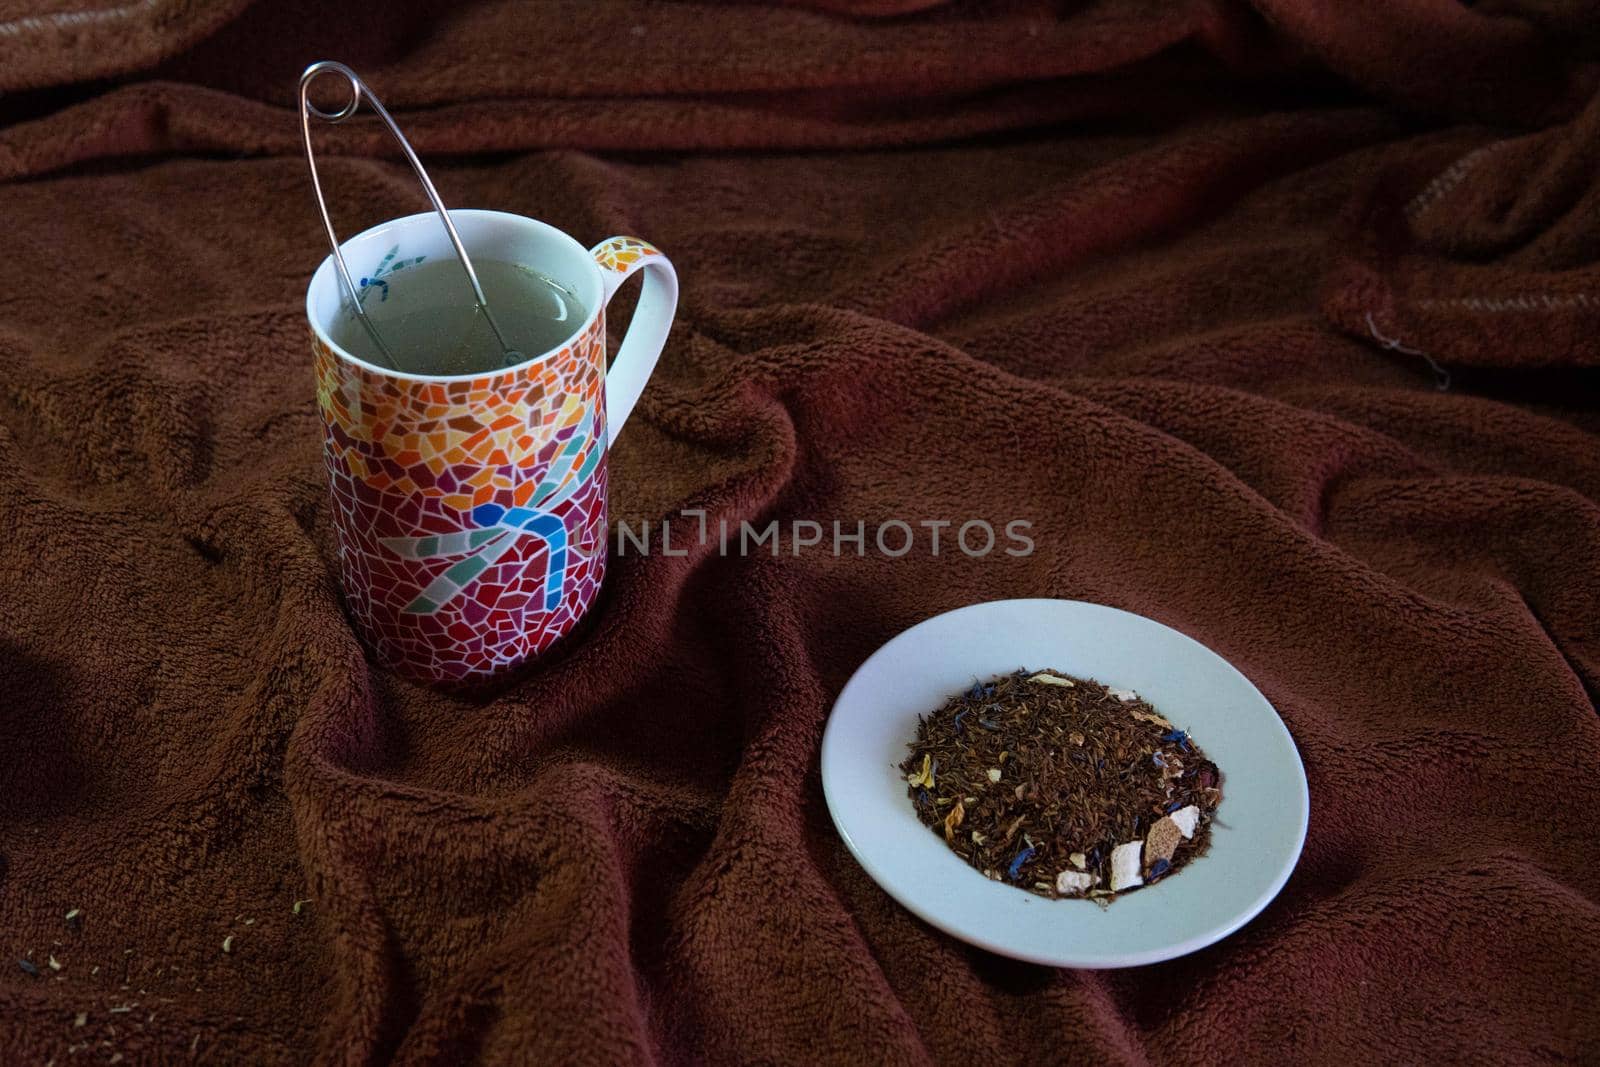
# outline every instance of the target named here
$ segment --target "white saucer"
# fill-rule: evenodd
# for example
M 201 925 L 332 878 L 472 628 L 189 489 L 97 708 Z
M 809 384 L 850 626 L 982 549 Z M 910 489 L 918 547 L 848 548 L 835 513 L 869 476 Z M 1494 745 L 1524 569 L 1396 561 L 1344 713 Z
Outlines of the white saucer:
M 1150 964 L 1198 950 L 1232 933 L 1258 914 L 1282 888 L 1300 855 L 1308 824 L 1309 798 L 1305 773 L 1293 740 L 1273 707 L 1242 674 L 1205 646 L 1160 623 L 1113 608 L 1078 601 L 1025 599 L 976 604 L 931 618 L 903 632 L 874 653 L 852 676 L 834 706 L 821 746 L 821 772 L 827 802 L 840 835 L 870 876 L 912 913 L 958 938 L 1006 956 L 1052 966 L 1102 968 Z M 959 858 L 914 813 L 899 765 L 919 719 L 971 683 L 1019 668 L 1049 668 L 1137 692 L 1179 728 L 1189 731 L 1223 773 L 1223 799 L 1212 827 L 1210 851 L 1167 880 L 1117 898 L 1107 909 L 1083 899 L 1052 900 L 986 878 Z

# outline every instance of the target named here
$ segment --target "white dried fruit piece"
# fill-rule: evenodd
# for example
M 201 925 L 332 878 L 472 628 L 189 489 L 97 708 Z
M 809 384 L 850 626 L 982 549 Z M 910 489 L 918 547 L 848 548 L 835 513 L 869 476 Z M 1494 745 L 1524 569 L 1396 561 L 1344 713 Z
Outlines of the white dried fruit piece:
M 1137 709 L 1132 709 L 1129 714 L 1137 721 L 1149 722 L 1160 726 L 1167 730 L 1173 729 L 1173 725 L 1169 720 L 1158 714 Z
M 1132 841 L 1117 846 L 1113 849 L 1111 857 L 1111 888 L 1114 892 L 1142 885 L 1142 854 L 1144 843 L 1140 841 Z
M 1108 695 L 1124 703 L 1132 702 L 1138 700 L 1138 694 L 1134 691 L 1130 689 L 1107 688 Z
M 1173 813 L 1169 817 L 1177 826 L 1185 839 L 1192 838 L 1198 824 L 1199 810 L 1196 805 L 1189 805 Z
M 1164 817 L 1153 824 L 1146 838 L 1144 859 L 1151 867 L 1163 860 L 1170 861 L 1184 835 L 1175 821 L 1169 816 Z
M 1075 683 L 1068 679 L 1041 672 L 1030 677 L 1026 680 L 1032 683 L 1046 684 L 1065 687 L 1075 687 Z
M 1069 857 L 1069 861 L 1080 870 L 1086 869 L 1086 855 L 1082 852 L 1072 852 Z
M 1082 871 L 1063 870 L 1058 875 L 1056 881 L 1056 891 L 1063 894 L 1076 894 L 1084 892 L 1093 887 L 1098 880 L 1097 876 Z
M 1001 770 L 998 768 L 990 768 L 987 773 L 989 780 L 993 783 L 998 783 L 1001 779 Z

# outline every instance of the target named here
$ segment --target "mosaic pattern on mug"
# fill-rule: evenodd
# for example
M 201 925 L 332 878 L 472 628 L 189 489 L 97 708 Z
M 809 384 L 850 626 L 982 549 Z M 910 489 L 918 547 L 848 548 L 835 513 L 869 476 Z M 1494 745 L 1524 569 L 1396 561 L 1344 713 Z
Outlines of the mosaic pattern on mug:
M 607 270 L 617 272 L 623 271 L 642 258 L 649 255 L 661 255 L 658 249 L 646 241 L 630 237 L 614 237 L 595 247 L 591 252 L 601 267 Z
M 524 367 L 468 380 L 443 382 L 388 376 L 336 357 L 321 341 L 315 342 L 318 390 L 334 504 L 341 509 L 340 558 L 352 610 L 362 618 L 383 654 L 431 664 L 430 673 L 442 678 L 490 670 L 541 651 L 581 615 L 599 587 L 605 563 L 603 316 L 560 351 Z

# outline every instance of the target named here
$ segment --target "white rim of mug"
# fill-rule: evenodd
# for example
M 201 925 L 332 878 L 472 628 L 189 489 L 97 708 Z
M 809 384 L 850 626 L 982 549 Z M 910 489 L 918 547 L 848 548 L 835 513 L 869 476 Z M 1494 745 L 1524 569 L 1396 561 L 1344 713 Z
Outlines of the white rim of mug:
M 451 383 L 493 378 L 515 373 L 548 359 L 570 346 L 574 340 L 590 330 L 606 306 L 604 281 L 600 276 L 601 268 L 584 246 L 564 231 L 535 219 L 496 209 L 449 209 L 453 220 L 459 216 L 485 217 L 493 221 L 539 229 L 567 244 L 588 264 L 600 297 L 585 319 L 557 344 L 536 355 L 504 368 L 456 375 L 434 375 L 418 374 L 379 366 L 352 354 L 334 341 L 318 320 L 313 303 L 319 277 L 326 271 L 334 274 L 333 285 L 340 286 L 330 251 L 313 273 L 307 288 L 305 307 L 307 321 L 319 340 L 338 357 L 378 375 L 404 380 L 432 383 Z M 389 228 L 398 228 L 429 219 L 438 222 L 438 214 L 428 211 L 384 221 L 341 242 L 340 249 L 347 254 L 352 245 Z M 345 294 L 339 293 L 339 307 L 343 311 Z

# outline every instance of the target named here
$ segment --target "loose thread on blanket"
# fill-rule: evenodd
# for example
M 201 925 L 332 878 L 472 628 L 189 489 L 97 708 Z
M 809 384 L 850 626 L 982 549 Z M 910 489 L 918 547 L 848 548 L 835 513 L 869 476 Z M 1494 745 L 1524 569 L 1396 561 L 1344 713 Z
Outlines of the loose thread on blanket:
M 1435 376 L 1437 389 L 1441 391 L 1448 391 L 1451 385 L 1451 374 L 1444 366 L 1424 351 L 1404 345 L 1398 338 L 1385 337 L 1378 329 L 1371 311 L 1365 313 L 1366 321 L 1371 335 L 1384 349 L 1422 358 L 1432 370 Z

